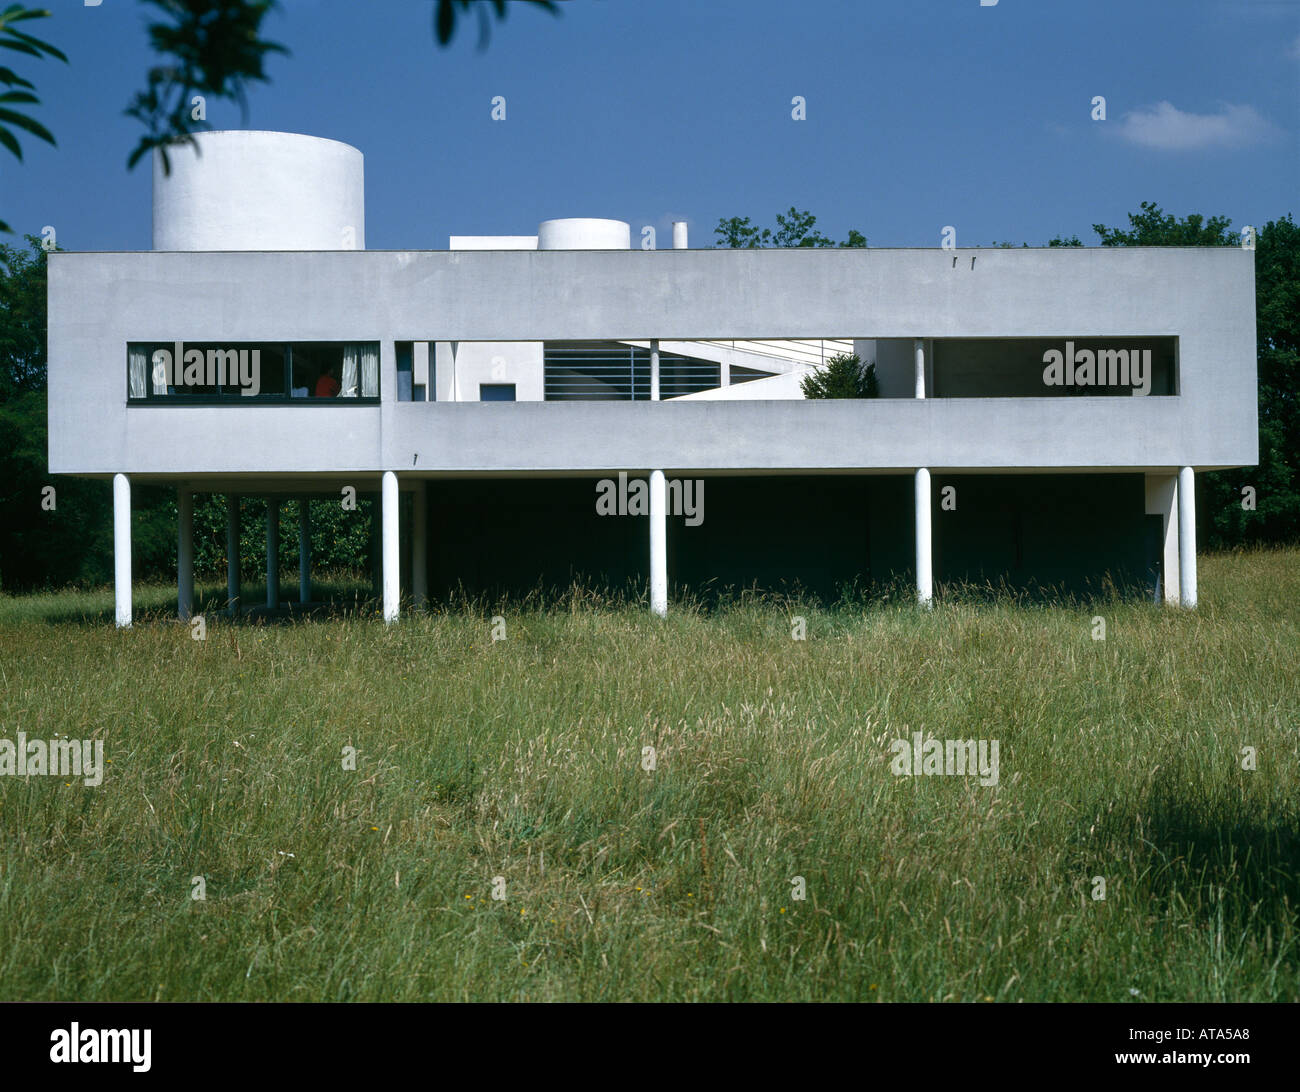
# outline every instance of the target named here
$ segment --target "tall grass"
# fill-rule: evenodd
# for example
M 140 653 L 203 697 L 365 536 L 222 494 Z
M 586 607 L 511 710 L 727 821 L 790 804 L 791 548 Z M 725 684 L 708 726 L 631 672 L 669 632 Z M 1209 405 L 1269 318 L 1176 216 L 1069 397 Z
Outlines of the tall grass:
M 927 613 L 899 600 L 832 607 L 743 595 L 722 605 L 675 604 L 667 619 L 577 594 L 516 609 L 481 602 L 383 627 L 368 604 L 318 620 L 232 624 L 209 612 L 204 642 L 167 617 L 172 590 L 140 589 L 134 629 L 111 629 L 111 593 L 0 600 L 0 738 L 103 738 L 110 765 L 98 789 L 68 777 L 0 777 L 0 1000 L 987 1000 L 1207 1001 L 1300 999 L 1300 743 L 1300 550 L 1202 558 L 1201 608 L 1191 613 L 1118 600 L 1038 606 L 956 595 Z M 890 742 L 919 731 L 941 739 L 999 740 L 1001 779 L 892 775 Z M 791 640 L 793 615 L 806 618 L 807 640 Z M 1092 640 L 1094 615 L 1106 618 L 1106 640 Z M 493 641 L 493 613 L 505 616 L 505 639 Z M 1243 769 L 1243 747 L 1255 748 L 1257 770 Z

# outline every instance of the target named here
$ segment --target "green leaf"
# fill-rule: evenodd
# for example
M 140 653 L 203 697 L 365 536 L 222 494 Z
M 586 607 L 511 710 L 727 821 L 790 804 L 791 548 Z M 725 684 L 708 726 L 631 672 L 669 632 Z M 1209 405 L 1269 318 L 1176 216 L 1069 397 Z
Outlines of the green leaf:
M 49 131 L 38 122 L 14 111 L 0 108 L 0 121 L 5 121 L 29 132 L 52 145 L 57 146 L 55 139 Z
M 21 148 L 17 140 L 10 131 L 0 125 L 0 143 L 11 152 L 18 160 L 22 161 L 22 153 Z
M 12 49 L 32 56 L 41 57 L 40 51 L 32 46 L 20 41 L 16 41 L 6 38 L 0 38 L 0 47 Z
M 11 27 L 6 27 L 5 32 L 18 39 L 25 42 L 43 52 L 62 60 L 66 63 L 68 59 L 59 49 L 39 39 L 20 31 L 15 30 Z
M 34 18 L 51 17 L 51 12 L 47 9 L 28 9 L 19 4 L 15 3 L 0 13 L 0 23 L 13 22 Z

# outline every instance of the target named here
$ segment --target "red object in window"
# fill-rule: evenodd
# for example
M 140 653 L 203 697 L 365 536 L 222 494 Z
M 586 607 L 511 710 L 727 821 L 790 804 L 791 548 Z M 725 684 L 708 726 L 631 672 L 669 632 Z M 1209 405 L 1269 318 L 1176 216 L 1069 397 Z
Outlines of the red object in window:
M 338 395 L 340 388 L 339 382 L 331 375 L 327 374 L 323 374 L 319 378 L 316 385 L 315 392 L 315 397 L 334 397 Z

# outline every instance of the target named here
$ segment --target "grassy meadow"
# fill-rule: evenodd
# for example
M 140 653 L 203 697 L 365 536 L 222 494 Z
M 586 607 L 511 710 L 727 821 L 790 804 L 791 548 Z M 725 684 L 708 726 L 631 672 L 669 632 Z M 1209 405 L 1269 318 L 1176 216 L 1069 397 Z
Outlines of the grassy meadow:
M 64 776 L 0 777 L 0 1000 L 291 1000 L 1296 1001 L 1300 991 L 1300 549 L 1202 557 L 1200 609 L 1192 613 L 1119 600 L 1046 606 L 954 596 L 927 612 L 898 599 L 821 608 L 791 600 L 742 596 L 718 608 L 674 602 L 667 619 L 581 594 L 519 607 L 472 606 L 381 625 L 372 603 L 312 620 L 228 623 L 209 611 L 205 641 L 172 619 L 174 589 L 138 587 L 135 628 L 112 628 L 110 591 L 0 598 L 0 737 L 103 739 L 108 770 L 98 788 Z M 919 731 L 939 739 L 999 740 L 1000 778 L 893 775 L 891 742 Z M 793 615 L 806 618 L 806 640 L 792 640 Z M 492 640 L 495 613 L 504 615 L 505 640 Z M 1106 640 L 1093 640 L 1093 616 L 1105 618 Z

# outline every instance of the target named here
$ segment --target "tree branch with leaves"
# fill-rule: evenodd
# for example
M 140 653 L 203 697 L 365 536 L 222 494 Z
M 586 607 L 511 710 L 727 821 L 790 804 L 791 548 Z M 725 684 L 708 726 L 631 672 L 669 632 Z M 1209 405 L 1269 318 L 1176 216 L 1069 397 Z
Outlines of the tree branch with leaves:
M 21 161 L 22 149 L 14 128 L 23 130 L 56 147 L 55 138 L 43 124 L 13 107 L 39 105 L 40 101 L 34 93 L 34 85 L 7 66 L 0 66 L 0 83 L 5 89 L 0 95 L 0 144 Z M 51 16 L 46 9 L 27 9 L 18 4 L 12 4 L 0 12 L 0 47 L 41 59 L 48 56 L 67 62 L 67 57 L 55 47 L 15 27 L 15 23 Z M 13 234 L 8 224 L 0 220 L 0 233 Z
M 146 89 L 135 96 L 125 113 L 143 122 L 147 130 L 128 158 L 129 170 L 154 149 L 160 152 L 165 173 L 170 173 L 169 146 L 197 145 L 193 133 L 207 128 L 206 111 L 194 102 L 195 97 L 225 99 L 239 103 L 243 119 L 247 118 L 246 88 L 250 83 L 269 82 L 264 70 L 265 58 L 274 53 L 288 54 L 284 46 L 258 38 L 263 19 L 276 7 L 276 0 L 143 0 L 162 11 L 166 19 L 148 25 L 148 37 L 154 50 L 172 62 L 149 69 Z
M 752 248 L 864 248 L 867 244 L 866 236 L 852 228 L 846 241 L 837 244 L 815 228 L 816 216 L 805 210 L 799 210 L 793 206 L 785 213 L 776 213 L 777 230 L 756 227 L 748 217 L 720 218 L 715 231 L 717 248 L 743 249 Z

